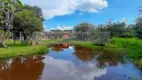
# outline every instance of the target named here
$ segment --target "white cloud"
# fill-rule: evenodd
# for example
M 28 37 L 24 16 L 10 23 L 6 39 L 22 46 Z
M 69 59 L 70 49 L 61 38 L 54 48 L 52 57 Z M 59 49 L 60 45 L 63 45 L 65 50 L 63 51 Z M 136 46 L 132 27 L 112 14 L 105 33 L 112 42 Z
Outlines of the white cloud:
M 44 31 L 48 31 L 47 26 L 45 25 L 43 25 Z
M 106 0 L 77 0 L 80 1 L 77 6 L 77 10 L 78 9 L 81 11 L 96 12 L 98 12 L 104 8 L 108 6 L 108 4 Z
M 45 18 L 48 19 L 53 18 L 55 16 L 60 16 L 72 14 L 77 10 L 85 12 L 85 11 L 90 12 L 98 12 L 104 8 L 106 8 L 108 6 L 108 2 L 105 0 L 21 0 L 24 4 L 35 5 L 41 7 L 43 11 L 44 15 Z
M 57 29 L 62 30 L 70 30 L 74 28 L 71 26 L 60 26 L 58 23 Z
M 44 31 L 57 30 L 54 28 L 48 28 L 44 23 L 43 28 L 44 26 Z
M 83 13 L 79 13 L 79 15 L 83 15 Z
M 64 31 L 65 30 L 69 30 L 74 28 L 71 26 L 63 26 Z
M 51 30 L 54 30 L 56 28 L 51 28 Z
M 124 17 L 121 22 L 126 22 L 127 21 L 126 17 Z
M 61 26 L 59 25 L 58 24 L 57 29 L 62 30 L 63 30 Z
M 106 74 L 107 73 L 107 69 L 106 68 L 102 69 L 97 68 L 97 63 L 92 62 L 86 63 L 81 63 L 78 65 L 76 65 L 76 64 L 72 62 L 67 60 L 57 59 L 54 58 L 50 56 L 46 56 L 45 60 L 44 58 L 45 67 L 43 71 L 43 73 L 41 77 L 41 80 L 94 80 L 94 77 L 99 77 Z

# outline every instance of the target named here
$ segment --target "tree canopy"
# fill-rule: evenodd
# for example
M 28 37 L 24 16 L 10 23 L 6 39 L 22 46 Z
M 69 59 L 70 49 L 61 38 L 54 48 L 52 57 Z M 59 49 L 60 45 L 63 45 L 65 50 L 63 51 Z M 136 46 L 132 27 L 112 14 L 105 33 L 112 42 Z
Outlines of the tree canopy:
M 137 37 L 142 39 L 142 17 L 138 17 L 140 18 L 137 18 L 136 25 L 135 23 L 134 30 L 136 31 L 136 35 Z
M 124 22 L 118 23 L 120 22 L 117 23 L 113 23 L 107 24 L 106 31 L 110 32 L 110 35 L 113 36 L 118 37 L 122 37 L 122 33 L 124 32 L 126 24 Z
M 19 12 L 16 14 L 15 25 L 13 29 L 13 31 L 15 34 L 15 36 L 18 32 L 18 35 L 21 31 L 23 33 L 25 40 L 29 38 L 27 37 L 31 37 L 33 32 L 40 31 L 44 30 L 43 29 L 42 19 L 41 21 L 41 19 L 37 17 L 35 12 L 25 9 L 23 9 L 23 10 Z
M 13 28 L 13 24 L 15 17 L 16 12 L 20 10 L 19 9 L 23 6 L 21 2 L 19 1 L 21 0 L 0 0 L 0 23 L 1 21 L 0 25 L 1 27 L 0 28 L 2 31 L 0 34 L 1 39 L 0 40 L 0 47 L 6 47 L 6 43 L 5 45 L 6 40 L 10 37 L 10 32 L 11 34 L 10 30 Z
M 36 16 L 42 20 L 43 22 L 44 20 L 43 13 L 41 8 L 37 6 L 24 5 L 23 9 L 27 9 L 33 11 L 36 15 Z
M 77 32 L 89 32 L 94 30 L 95 29 L 94 25 L 89 23 L 84 22 L 82 23 L 81 23 L 76 26 L 75 25 L 74 31 Z

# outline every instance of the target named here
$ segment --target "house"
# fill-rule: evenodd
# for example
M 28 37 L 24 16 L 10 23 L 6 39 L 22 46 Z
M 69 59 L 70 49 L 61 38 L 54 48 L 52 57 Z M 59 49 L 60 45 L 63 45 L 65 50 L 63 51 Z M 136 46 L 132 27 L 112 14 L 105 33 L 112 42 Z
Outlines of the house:
M 42 40 L 55 39 L 62 38 L 66 39 L 70 38 L 70 34 L 72 33 L 72 30 L 63 30 L 65 31 L 57 30 L 52 30 L 50 31 L 45 31 L 41 32 L 43 33 L 40 38 L 42 37 Z
M 70 34 L 72 33 L 72 30 L 65 30 L 63 31 L 64 35 L 63 33 L 63 38 L 66 39 L 70 38 Z

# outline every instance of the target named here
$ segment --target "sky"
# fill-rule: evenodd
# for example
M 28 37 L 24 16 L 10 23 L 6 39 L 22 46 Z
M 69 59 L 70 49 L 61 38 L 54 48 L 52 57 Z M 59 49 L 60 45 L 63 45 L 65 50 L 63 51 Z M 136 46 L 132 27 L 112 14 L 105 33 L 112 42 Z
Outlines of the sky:
M 78 24 L 82 22 L 87 22 L 91 23 L 95 25 L 102 24 L 106 24 L 108 20 L 112 20 L 114 22 L 120 22 L 125 19 L 127 20 L 126 24 L 131 24 L 135 23 L 135 21 L 138 16 L 138 6 L 139 8 L 142 4 L 141 0 L 20 0 L 24 3 L 22 4 L 28 4 L 32 6 L 38 6 L 42 9 L 45 20 L 43 23 L 45 30 L 45 31 L 56 30 L 54 29 L 67 30 L 72 29 Z

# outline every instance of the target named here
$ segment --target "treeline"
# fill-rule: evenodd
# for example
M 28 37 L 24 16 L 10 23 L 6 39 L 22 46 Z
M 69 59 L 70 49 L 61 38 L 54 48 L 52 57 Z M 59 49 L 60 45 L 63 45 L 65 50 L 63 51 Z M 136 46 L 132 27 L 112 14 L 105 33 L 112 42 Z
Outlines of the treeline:
M 43 25 L 44 17 L 43 19 L 43 14 L 41 8 L 40 8 L 36 6 L 24 5 L 22 9 L 22 10 L 17 13 L 16 13 L 13 25 L 13 28 L 11 32 L 13 33 L 14 40 L 15 39 L 20 38 L 21 34 L 22 36 L 23 34 L 24 40 L 27 40 L 32 37 L 33 32 L 40 31 L 44 30 Z
M 24 38 L 24 40 L 28 41 L 31 37 L 33 32 L 40 31 L 42 31 L 44 29 L 43 26 L 43 20 L 44 22 L 43 14 L 41 8 L 40 8 L 37 6 L 23 5 L 20 0 L 0 0 L 0 47 L 6 47 L 5 43 L 7 42 L 5 41 L 11 37 L 15 40 L 20 38 L 20 36 L 23 36 Z
M 141 39 L 142 39 L 142 18 L 139 17 L 139 19 L 138 17 L 135 24 L 130 24 L 128 25 L 124 22 L 120 22 L 114 23 L 110 21 L 106 24 L 104 24 L 94 25 L 86 22 L 78 24 L 79 25 L 75 26 L 74 31 L 77 32 L 109 32 L 110 34 L 111 39 L 113 37 L 130 38 L 135 37 Z

